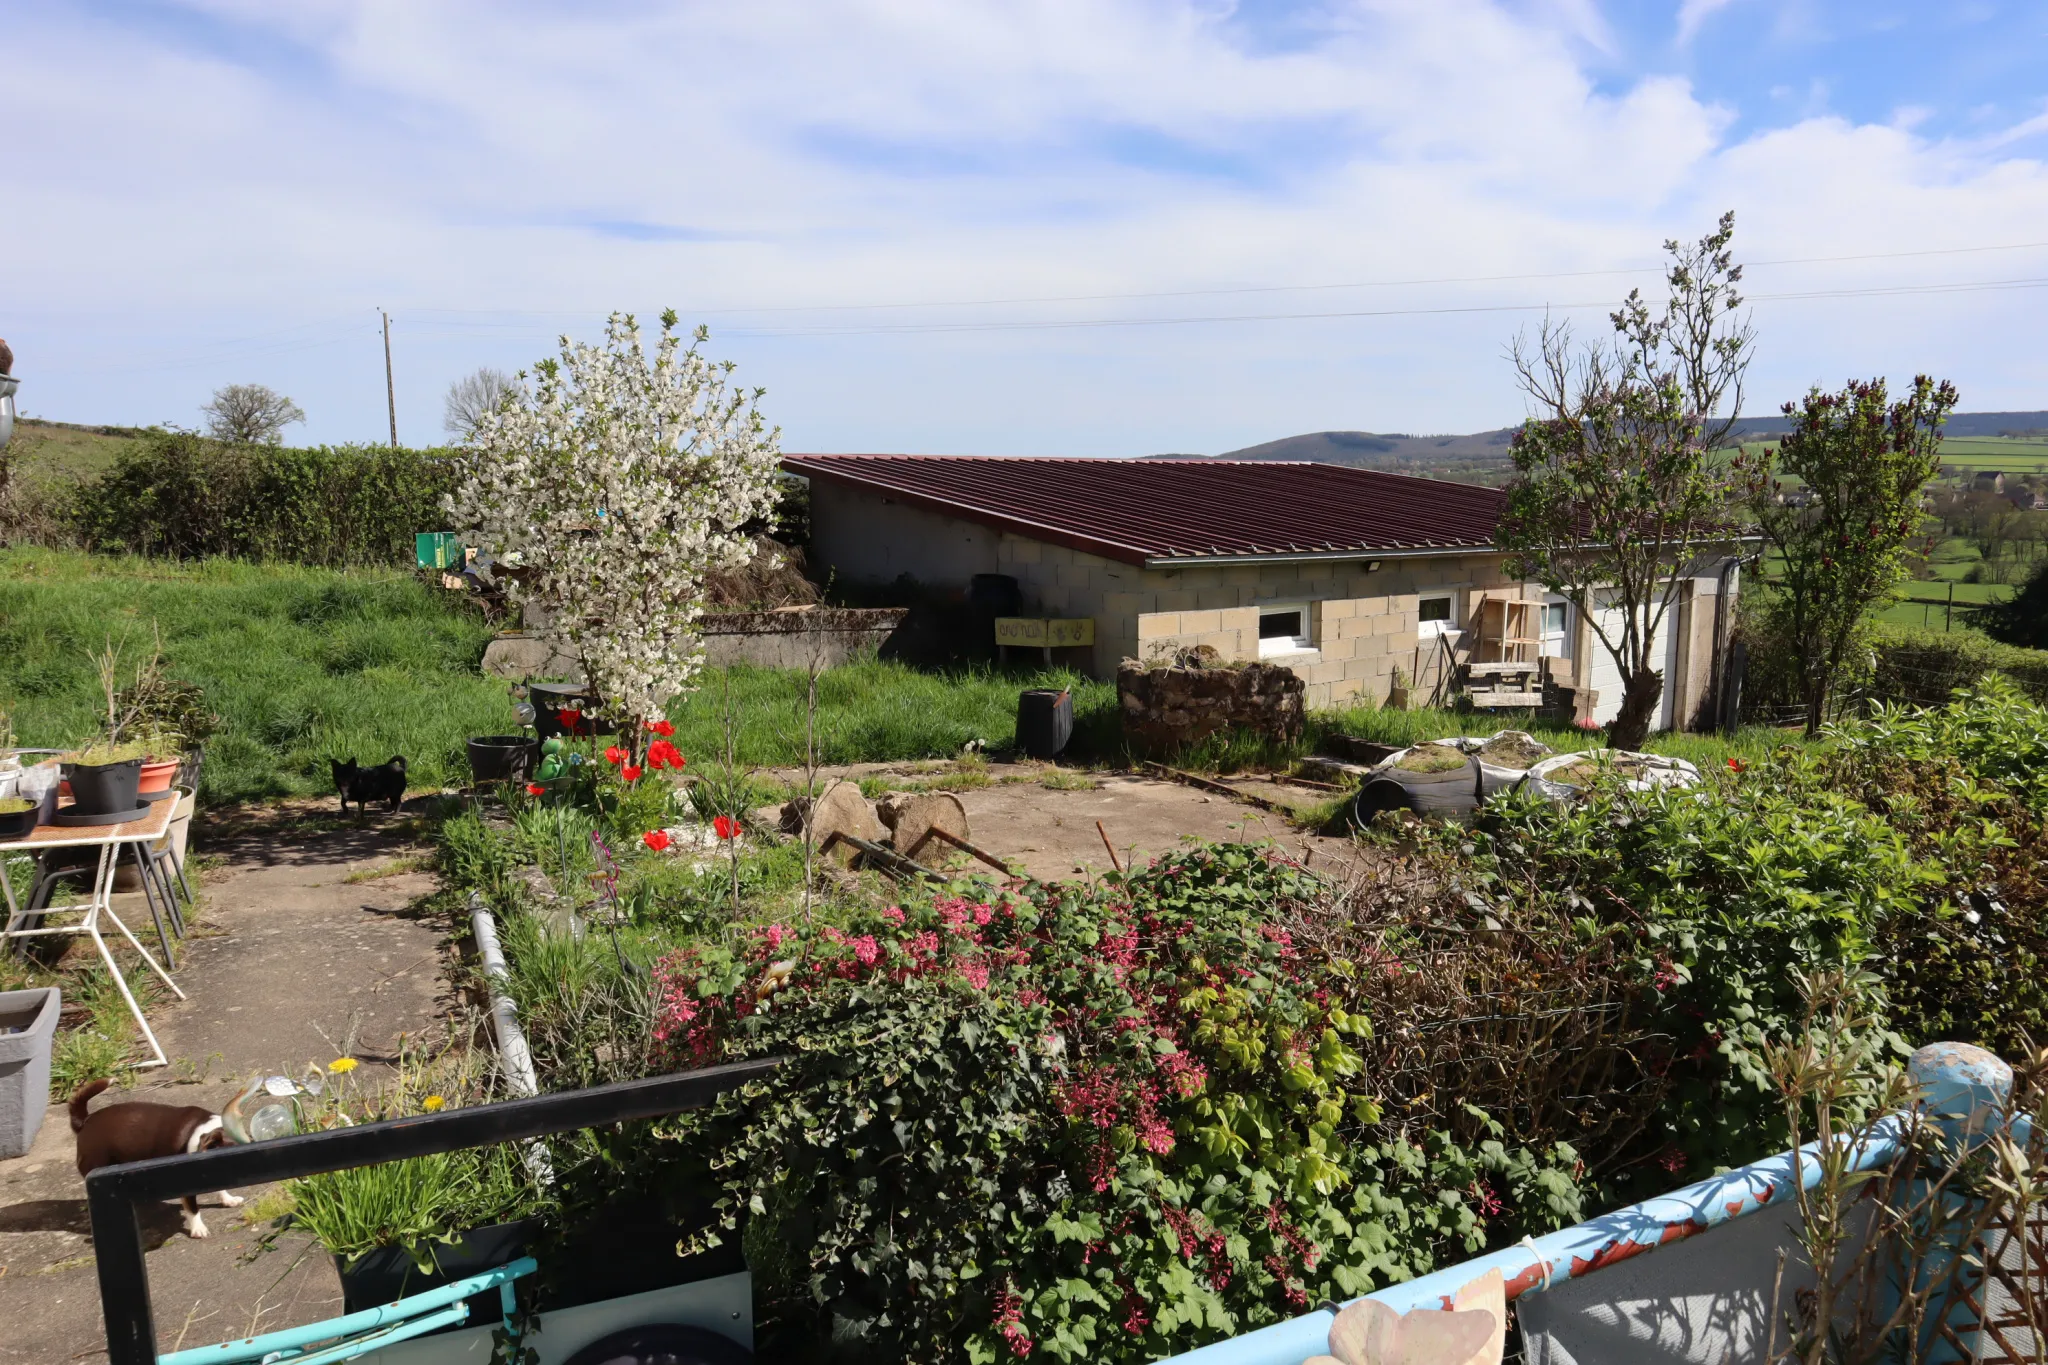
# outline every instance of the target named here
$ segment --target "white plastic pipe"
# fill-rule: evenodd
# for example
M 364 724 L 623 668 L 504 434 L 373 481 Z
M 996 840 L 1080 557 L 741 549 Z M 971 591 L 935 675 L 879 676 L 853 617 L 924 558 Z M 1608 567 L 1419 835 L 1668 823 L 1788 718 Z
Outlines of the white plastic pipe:
M 478 893 L 471 891 L 472 926 L 488 987 L 500 1066 L 510 1089 L 517 1098 L 533 1097 L 539 1091 L 531 1053 L 507 987 L 509 973 L 492 914 Z M 544 1184 L 552 1183 L 552 1170 L 544 1147 L 537 1139 L 526 1146 L 525 1162 L 536 1180 Z

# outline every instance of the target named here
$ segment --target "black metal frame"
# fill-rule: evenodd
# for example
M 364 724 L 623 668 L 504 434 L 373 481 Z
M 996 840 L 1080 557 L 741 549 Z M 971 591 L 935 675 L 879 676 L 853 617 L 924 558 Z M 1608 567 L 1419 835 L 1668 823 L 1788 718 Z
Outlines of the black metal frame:
M 723 1093 L 771 1071 L 782 1059 L 768 1058 L 587 1089 L 414 1116 L 97 1169 L 87 1177 L 86 1188 L 110 1365 L 153 1365 L 157 1358 L 154 1322 L 136 1202 L 163 1200 L 626 1121 L 663 1116 L 702 1106 Z

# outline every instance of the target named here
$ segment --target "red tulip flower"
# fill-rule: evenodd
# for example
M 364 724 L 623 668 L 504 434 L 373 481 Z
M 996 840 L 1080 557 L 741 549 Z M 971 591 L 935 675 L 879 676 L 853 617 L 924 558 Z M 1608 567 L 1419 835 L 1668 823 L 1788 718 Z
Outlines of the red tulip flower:
M 740 826 L 738 821 L 729 816 L 719 815 L 713 820 L 713 831 L 720 840 L 733 840 L 740 834 Z
M 1731 758 L 1727 760 L 1726 766 L 1730 772 L 1740 774 L 1746 770 L 1746 765 L 1740 760 L 1735 758 Z
M 664 719 L 646 722 L 646 729 L 652 733 L 665 739 L 672 737 L 674 733 L 674 726 L 670 721 Z
M 581 725 L 583 714 L 580 709 L 570 708 L 564 708 L 558 711 L 558 717 L 563 725 L 572 730 Z
M 615 745 L 607 748 L 604 752 L 604 757 L 607 761 L 615 766 L 622 764 L 627 756 L 626 751 Z
M 666 830 L 656 829 L 644 833 L 642 837 L 644 844 L 651 850 L 658 852 L 666 850 L 670 845 L 671 839 Z
M 621 769 L 621 775 L 624 780 L 630 783 L 638 780 L 642 774 L 642 770 L 639 766 L 627 765 Z
M 538 783 L 529 782 L 525 789 L 528 795 L 537 797 L 545 794 L 546 788 L 542 785 Z

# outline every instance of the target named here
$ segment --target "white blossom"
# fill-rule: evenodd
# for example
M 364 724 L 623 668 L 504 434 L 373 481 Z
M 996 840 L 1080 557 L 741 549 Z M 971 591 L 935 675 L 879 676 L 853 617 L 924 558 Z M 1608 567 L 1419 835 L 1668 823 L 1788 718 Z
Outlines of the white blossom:
M 771 512 L 776 498 L 779 429 L 766 429 L 756 405 L 763 392 L 730 384 L 731 362 L 710 362 L 700 352 L 708 334 L 701 326 L 687 349 L 680 344 L 673 311 L 665 313 L 651 364 L 631 314 L 611 315 L 602 347 L 561 340 L 561 358 L 541 361 L 497 410 L 484 414 L 464 448 L 462 477 L 447 509 L 481 552 L 519 563 L 525 572 L 507 579 L 514 603 L 538 603 L 549 618 L 542 632 L 558 651 L 578 659 L 608 714 L 630 724 L 635 751 L 645 736 L 641 725 L 687 687 L 703 659 L 699 625 L 707 573 L 745 564 L 753 548 L 742 526 Z

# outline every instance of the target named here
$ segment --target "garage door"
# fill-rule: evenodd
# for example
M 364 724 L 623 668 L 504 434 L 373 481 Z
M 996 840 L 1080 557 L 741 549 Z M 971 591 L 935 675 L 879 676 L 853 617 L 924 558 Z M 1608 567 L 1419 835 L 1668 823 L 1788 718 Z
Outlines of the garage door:
M 1623 686 L 1619 669 L 1605 645 L 1594 634 L 1590 646 L 1590 683 L 1599 695 L 1593 714 L 1596 721 L 1604 725 L 1612 722 L 1618 714 L 1623 696 Z M 1674 697 L 1671 681 L 1676 663 L 1679 611 L 1675 602 L 1664 614 L 1651 661 L 1664 672 L 1666 683 L 1653 730 L 1672 729 Z M 1610 639 L 1619 641 L 1625 614 L 1619 607 L 1604 607 L 1599 612 L 1599 623 Z

